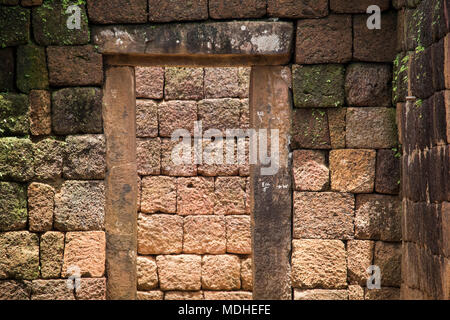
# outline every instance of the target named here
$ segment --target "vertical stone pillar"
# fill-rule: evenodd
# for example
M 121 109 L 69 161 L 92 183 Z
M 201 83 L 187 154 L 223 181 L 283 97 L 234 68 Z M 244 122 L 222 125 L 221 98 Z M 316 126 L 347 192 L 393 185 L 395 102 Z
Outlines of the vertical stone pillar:
M 270 150 L 270 137 L 271 129 L 279 129 L 279 169 L 274 175 L 263 175 L 261 169 L 268 166 L 262 164 L 259 158 L 257 164 L 251 166 L 251 188 L 253 277 L 253 299 L 291 299 L 292 292 L 290 280 L 290 264 L 292 213 L 292 196 L 289 160 L 289 134 L 291 126 L 291 102 L 289 89 L 290 69 L 279 66 L 269 67 L 252 67 L 250 86 L 250 126 L 256 130 L 267 129 L 268 143 L 268 150 Z
M 103 114 L 107 153 L 106 189 L 105 218 L 106 244 L 107 299 L 117 300 L 122 299 L 136 299 L 136 293 L 137 208 L 136 204 L 137 198 L 137 182 L 135 116 L 135 84 L 134 69 L 130 67 L 109 67 L 106 71 L 106 79 L 103 90 Z

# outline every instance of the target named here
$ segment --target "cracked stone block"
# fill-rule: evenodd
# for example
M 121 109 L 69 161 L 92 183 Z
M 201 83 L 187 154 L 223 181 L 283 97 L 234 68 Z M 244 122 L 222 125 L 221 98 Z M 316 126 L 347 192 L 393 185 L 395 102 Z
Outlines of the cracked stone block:
M 252 260 L 251 257 L 247 257 L 247 258 L 241 260 L 241 279 L 242 289 L 245 290 L 251 291 L 253 288 L 252 264 Z

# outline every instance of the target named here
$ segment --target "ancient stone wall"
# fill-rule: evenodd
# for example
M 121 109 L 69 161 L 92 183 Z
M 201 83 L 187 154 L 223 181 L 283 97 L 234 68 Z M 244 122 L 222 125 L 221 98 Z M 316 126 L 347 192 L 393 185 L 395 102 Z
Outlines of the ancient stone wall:
M 399 113 L 400 139 L 403 145 L 402 170 L 402 186 L 403 208 L 402 222 L 403 240 L 402 278 L 402 299 L 450 299 L 450 266 L 449 262 L 450 210 L 449 202 L 450 196 L 449 183 L 450 179 L 449 136 L 450 114 L 450 61 L 449 14 L 450 3 L 446 1 L 424 1 L 398 1 L 399 10 L 399 32 L 398 55 L 394 62 L 396 69 L 394 77 L 394 95 Z

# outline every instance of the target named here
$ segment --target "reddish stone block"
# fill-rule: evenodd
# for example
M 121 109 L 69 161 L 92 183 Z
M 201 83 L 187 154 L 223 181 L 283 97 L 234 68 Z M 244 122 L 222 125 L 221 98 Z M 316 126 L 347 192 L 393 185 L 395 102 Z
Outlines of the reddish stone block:
M 183 253 L 206 254 L 204 253 L 215 254 L 222 254 L 226 252 L 227 242 L 225 220 L 223 216 L 189 216 L 184 219 Z
M 183 235 L 183 221 L 182 217 L 176 215 L 156 214 L 151 215 L 143 214 L 139 214 L 138 219 L 138 253 L 146 255 L 151 254 L 168 254 L 181 253 L 182 249 Z
M 385 288 L 382 287 L 381 289 L 377 289 L 369 290 L 366 287 L 365 290 L 364 300 L 399 300 L 400 298 L 400 289 L 398 288 L 385 287 Z
M 252 292 L 240 291 L 204 291 L 205 300 L 252 300 Z
M 342 0 L 330 0 L 330 9 L 335 12 L 340 13 L 366 13 L 368 6 L 375 5 L 379 6 L 382 11 L 389 9 L 390 5 L 390 0 L 360 0 L 356 1 Z
M 163 99 L 164 81 L 164 68 L 160 67 L 143 67 L 135 66 L 136 92 L 136 98 Z
M 365 286 L 367 282 L 369 276 L 366 271 L 372 263 L 373 259 L 374 243 L 373 241 L 355 240 L 351 240 L 347 242 L 347 250 L 348 278 L 350 283 Z
M 136 300 L 163 300 L 164 296 L 164 292 L 163 292 L 159 290 L 153 290 L 151 291 L 145 291 L 147 292 L 138 291 L 137 294 Z
M 202 140 L 203 152 L 202 164 L 198 165 L 198 174 L 205 176 L 234 176 L 239 175 L 239 171 L 241 167 L 237 164 L 236 153 L 236 144 L 234 139 L 226 139 L 224 138 L 221 142 L 220 140 L 204 139 Z M 226 164 L 227 148 L 227 143 L 231 143 L 230 151 L 233 155 L 233 164 Z
M 328 15 L 328 0 L 268 0 L 268 5 L 267 10 L 269 16 L 284 18 L 314 18 L 323 17 Z
M 397 243 L 383 242 L 378 241 L 375 243 L 374 260 L 374 264 L 380 267 L 381 273 L 381 280 L 382 286 L 391 287 L 399 287 L 401 282 L 401 243 Z
M 145 213 L 154 213 L 158 212 L 171 213 L 176 213 L 176 180 L 175 178 L 160 176 L 149 176 L 142 179 L 141 211 Z
M 161 150 L 161 173 L 165 175 L 174 176 L 193 176 L 197 175 L 197 167 L 194 163 L 194 152 L 192 152 L 192 144 L 191 140 L 184 142 L 172 141 L 168 139 L 162 139 Z M 179 164 L 174 162 L 173 153 L 177 155 L 177 157 L 183 163 Z
M 297 24 L 296 57 L 295 62 L 299 64 L 341 63 L 349 62 L 352 57 L 352 20 L 350 15 L 331 15 L 322 19 L 315 19 L 299 20 Z
M 205 255 L 202 260 L 202 288 L 212 290 L 235 290 L 240 289 L 241 284 L 240 277 L 240 261 L 238 257 L 234 255 Z
M 228 129 L 235 129 L 239 128 L 241 104 L 241 100 L 237 99 L 226 98 L 224 99 L 207 99 L 203 100 L 198 103 L 198 116 L 200 121 L 202 121 L 203 130 L 205 131 L 209 129 L 216 129 L 221 130 L 223 134 Z
M 35 173 L 35 178 L 41 180 L 54 180 L 60 178 L 62 174 L 63 162 L 63 155 L 65 143 L 61 141 L 50 139 L 45 139 L 40 141 L 34 145 Z
M 330 149 L 331 147 L 328 119 L 326 112 L 319 109 L 305 109 L 295 109 L 293 115 L 293 120 L 292 129 L 293 133 L 292 140 L 292 147 L 295 149 L 305 148 L 303 149 Z
M 241 279 L 242 289 L 245 290 L 252 290 L 253 286 L 252 265 L 252 261 L 251 257 L 247 257 L 249 258 L 242 259 L 241 262 Z
M 158 287 L 158 281 L 157 268 L 156 261 L 154 257 L 138 256 L 137 259 L 137 284 L 138 290 L 150 290 L 154 289 Z
M 379 62 L 386 62 L 390 63 L 394 60 L 396 52 L 397 41 L 395 36 L 393 36 L 396 32 L 397 18 L 396 13 L 383 13 L 381 17 L 382 24 L 381 29 L 368 29 L 366 24 L 368 16 L 366 15 L 355 15 L 353 18 L 353 31 L 354 35 L 353 48 L 353 58 L 358 61 Z
M 160 287 L 162 291 L 175 290 L 192 291 L 201 289 L 201 283 L 202 271 L 201 262 L 202 258 L 198 255 L 167 255 L 163 256 L 161 255 L 156 258 L 160 283 Z
M 227 241 L 226 246 L 226 250 L 228 253 L 243 254 L 251 254 L 251 222 L 249 216 L 226 216 L 226 235 Z
M 376 174 L 375 186 L 375 190 L 377 193 L 394 194 L 398 194 L 400 185 L 400 155 L 399 151 L 390 150 L 388 149 L 382 149 L 377 151 Z
M 214 210 L 215 214 L 245 214 L 245 178 L 237 177 L 218 177 L 215 182 L 215 203 Z
M 322 191 L 329 185 L 329 171 L 326 165 L 325 157 L 325 153 L 320 151 L 306 150 L 295 150 L 293 154 L 293 173 L 295 186 L 295 190 L 300 191 Z
M 41 277 L 45 279 L 60 278 L 63 261 L 64 248 L 65 234 L 62 232 L 54 232 L 50 231 L 43 234 L 40 239 L 40 267 Z
M 204 81 L 205 89 L 205 98 L 234 98 L 239 97 L 240 88 L 239 84 L 238 69 L 231 67 L 225 67 L 221 68 L 205 68 L 205 77 Z
M 87 0 L 87 6 L 90 22 L 102 24 L 123 23 L 145 23 L 147 20 L 147 0 L 126 0 L 125 2 L 122 0 Z
M 346 118 L 347 108 L 332 108 L 327 110 L 328 121 L 331 146 L 332 149 L 336 149 L 345 148 L 346 144 Z
M 239 97 L 242 98 L 248 98 L 249 96 L 249 88 L 250 76 L 251 68 L 249 67 L 239 67 L 238 70 L 239 91 Z
M 34 280 L 32 283 L 32 293 L 31 300 L 75 300 L 74 293 L 73 289 L 68 288 L 67 283 L 67 279 L 62 279 L 60 280 Z
M 53 86 L 74 86 L 97 85 L 101 85 L 103 81 L 103 70 L 102 55 L 96 52 L 93 46 L 89 45 L 83 46 L 47 47 L 47 56 L 49 72 L 49 83 Z
M 75 295 L 77 300 L 106 300 L 106 278 L 98 278 L 100 279 L 92 278 L 81 278 L 81 286 L 75 290 Z
M 0 300 L 29 300 L 31 296 L 32 287 L 31 286 L 31 282 L 29 281 L 3 280 L 5 281 L 0 281 Z
M 54 188 L 48 185 L 43 184 L 39 183 L 31 183 L 28 188 L 28 204 L 29 226 L 30 231 L 36 232 L 40 232 L 47 231 L 51 230 L 53 226 L 53 220 L 54 198 L 55 192 Z
M 194 124 L 197 120 L 197 102 L 193 101 L 174 100 L 170 101 L 164 101 L 158 105 L 159 125 L 159 135 L 162 137 L 171 137 L 176 130 L 183 129 L 187 130 L 193 137 L 194 133 Z
M 181 215 L 193 215 L 212 214 L 214 210 L 214 179 L 209 177 L 194 177 L 190 178 L 177 178 L 177 212 Z
M 203 293 L 202 291 L 169 291 L 171 292 L 166 292 L 164 296 L 164 300 L 204 300 Z
M 158 136 L 158 102 L 151 100 L 138 99 L 136 102 L 136 137 L 149 137 L 154 138 Z
M 51 132 L 51 105 L 50 94 L 48 91 L 40 90 L 31 90 L 29 97 L 30 103 L 29 117 L 30 125 L 30 130 L 31 134 L 36 136 L 43 135 L 49 135 Z
M 211 18 L 216 19 L 229 19 L 252 18 L 256 18 L 263 17 L 266 13 L 266 0 L 209 0 L 209 13 Z
M 187 2 L 183 0 L 171 0 L 167 1 L 153 0 L 148 0 L 149 8 L 149 22 L 165 22 L 176 21 L 199 20 L 206 20 L 208 17 L 208 4 L 207 0 L 194 0 Z
M 204 96 L 204 77 L 202 68 L 187 68 L 169 67 L 165 69 L 165 100 L 201 100 Z
M 161 171 L 161 162 L 160 158 L 161 154 L 161 140 L 158 138 L 153 138 L 149 139 L 137 139 L 136 143 L 137 147 L 137 153 L 136 155 L 137 159 L 138 175 L 159 175 Z

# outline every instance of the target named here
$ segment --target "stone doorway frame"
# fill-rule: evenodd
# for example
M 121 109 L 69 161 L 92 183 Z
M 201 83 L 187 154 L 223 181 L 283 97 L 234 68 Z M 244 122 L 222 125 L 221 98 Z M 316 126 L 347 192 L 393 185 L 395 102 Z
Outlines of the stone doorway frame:
M 290 62 L 293 45 L 294 24 L 286 22 L 242 22 L 236 21 L 195 24 L 131 26 L 111 26 L 93 27 L 93 41 L 103 55 L 105 66 L 105 79 L 103 87 L 103 122 L 106 141 L 106 190 L 105 213 L 107 292 L 107 299 L 136 299 L 137 215 L 137 201 L 136 124 L 135 118 L 136 108 L 134 66 L 236 67 L 241 66 L 251 66 L 250 93 L 250 127 L 257 129 L 278 129 L 280 133 L 280 160 L 278 173 L 272 176 L 261 176 L 261 163 L 250 166 L 250 193 L 252 237 L 253 299 L 291 299 L 292 293 L 290 278 L 290 260 L 292 236 L 292 201 L 291 172 L 289 162 L 289 140 L 292 106 L 291 101 L 289 72 L 284 66 Z

